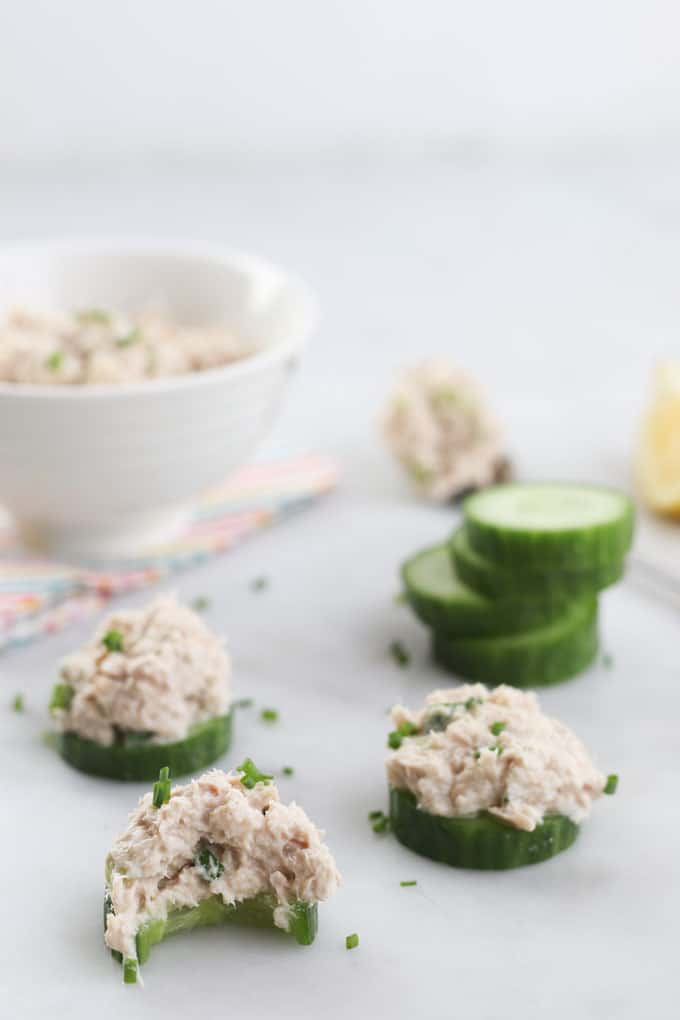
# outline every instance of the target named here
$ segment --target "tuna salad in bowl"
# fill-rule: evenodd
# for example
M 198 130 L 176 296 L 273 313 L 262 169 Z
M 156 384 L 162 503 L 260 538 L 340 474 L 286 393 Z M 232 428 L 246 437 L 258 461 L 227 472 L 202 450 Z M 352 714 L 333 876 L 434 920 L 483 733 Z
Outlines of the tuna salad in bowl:
M 172 788 L 166 768 L 151 792 L 142 797 L 106 861 L 105 943 L 122 965 L 125 983 L 135 983 L 153 945 L 171 934 L 204 925 L 231 924 L 276 928 L 292 936 L 301 945 L 311 945 L 317 930 L 317 902 L 328 899 L 336 890 L 340 878 L 333 857 L 322 840 L 322 834 L 298 804 L 283 805 L 271 777 L 261 773 L 249 758 L 234 772 L 211 771 L 187 785 Z
M 267 262 L 213 245 L 157 242 L 86 241 L 9 247 L 0 252 L 0 496 L 27 547 L 83 561 L 134 558 L 174 537 L 187 524 L 197 499 L 250 457 L 272 426 L 288 380 L 316 320 L 316 303 L 304 284 Z
M 422 708 L 414 712 L 398 704 L 392 711 L 393 729 L 388 738 L 387 776 L 390 789 L 390 824 L 398 839 L 413 851 L 453 866 L 483 869 L 506 869 L 543 861 L 568 848 L 576 840 L 581 822 L 589 815 L 593 801 L 602 795 L 614 793 L 619 779 L 615 775 L 605 776 L 595 766 L 582 742 L 562 723 L 544 715 L 534 694 L 503 685 L 490 690 L 480 683 L 431 692 Z
M 165 595 L 142 609 L 118 610 L 105 619 L 89 642 L 61 662 L 60 679 L 53 690 L 49 709 L 59 728 L 57 747 L 62 757 L 71 765 L 90 774 L 121 780 L 155 780 L 161 767 L 170 766 L 174 776 L 196 771 L 216 761 L 230 746 L 232 724 L 230 685 L 230 661 L 223 645 L 194 611 Z

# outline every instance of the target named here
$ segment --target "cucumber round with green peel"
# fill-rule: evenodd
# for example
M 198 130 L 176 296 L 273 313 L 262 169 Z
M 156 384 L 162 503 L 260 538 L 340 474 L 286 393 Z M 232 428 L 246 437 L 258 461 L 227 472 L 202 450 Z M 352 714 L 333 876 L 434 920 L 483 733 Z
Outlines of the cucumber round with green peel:
M 531 566 L 517 566 L 513 568 L 502 566 L 483 556 L 471 545 L 466 527 L 462 527 L 455 532 L 450 541 L 450 551 L 456 573 L 467 586 L 491 599 L 512 599 L 527 605 L 538 604 L 565 608 L 570 601 L 588 596 L 617 582 L 623 574 L 625 564 L 620 560 L 588 569 L 570 570 L 559 568 L 542 569 Z
M 597 604 L 595 598 L 574 602 L 555 620 L 539 628 L 512 635 L 484 638 L 454 638 L 435 632 L 433 639 L 433 652 L 435 660 L 446 669 L 462 677 L 495 686 L 504 683 L 519 687 L 533 687 L 553 684 L 574 676 L 589 666 L 596 656 L 598 647 L 597 618 Z
M 274 912 L 279 905 L 275 896 L 263 893 L 254 898 L 227 904 L 219 893 L 207 898 L 194 907 L 171 909 L 165 919 L 152 920 L 143 925 L 136 934 L 136 960 L 124 960 L 119 952 L 113 951 L 114 958 L 124 965 L 124 983 L 135 983 L 137 976 L 137 967 L 131 964 L 143 965 L 148 961 L 152 946 L 172 935 L 198 927 L 231 924 L 262 928 L 274 928 L 290 935 L 301 945 L 311 945 L 316 935 L 318 926 L 318 904 L 299 901 L 290 904 L 287 932 L 274 924 Z M 110 909 L 110 901 L 107 896 L 105 900 L 105 922 Z
M 85 738 L 74 732 L 67 732 L 57 735 L 57 748 L 62 758 L 75 768 L 92 775 L 126 781 L 152 781 L 157 779 L 161 768 L 168 766 L 174 778 L 205 768 L 226 753 L 231 741 L 233 712 L 226 714 L 195 725 L 184 739 L 169 743 L 155 743 L 148 739 L 136 739 L 128 743 L 115 744 L 107 746 Z
M 563 608 L 559 603 L 543 601 L 532 604 L 516 601 L 494 601 L 479 594 L 463 583 L 454 568 L 447 544 L 440 544 L 421 551 L 405 562 L 400 570 L 406 599 L 423 623 L 441 633 L 453 637 L 489 636 L 512 633 L 541 625 L 554 618 Z
M 589 569 L 621 561 L 630 548 L 633 534 L 634 515 L 632 502 L 623 492 L 603 487 L 565 483 L 513 483 L 488 488 L 469 497 L 463 505 L 466 533 L 473 549 L 496 563 L 520 569 L 534 566 L 546 570 L 558 567 L 570 570 Z
M 547 815 L 532 832 L 518 829 L 486 812 L 470 817 L 447 817 L 434 815 L 419 809 L 414 795 L 409 791 L 390 788 L 390 816 L 391 828 L 400 842 L 415 852 L 432 859 L 456 867 L 489 870 L 504 870 L 545 861 L 572 845 L 579 833 L 579 826 L 564 815 Z

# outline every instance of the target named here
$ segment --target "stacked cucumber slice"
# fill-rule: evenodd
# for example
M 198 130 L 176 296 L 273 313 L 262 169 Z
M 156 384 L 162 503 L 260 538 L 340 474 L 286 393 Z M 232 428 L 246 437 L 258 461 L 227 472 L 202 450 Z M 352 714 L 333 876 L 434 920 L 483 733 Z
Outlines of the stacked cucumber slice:
M 418 617 L 433 631 L 433 654 L 439 663 L 457 675 L 489 684 L 508 683 L 521 687 L 553 684 L 584 670 L 597 655 L 597 593 L 620 579 L 633 534 L 633 507 L 627 496 L 617 490 L 564 483 L 518 483 L 492 487 L 469 497 L 463 505 L 464 522 L 447 543 L 434 546 L 412 556 L 401 568 L 406 598 Z

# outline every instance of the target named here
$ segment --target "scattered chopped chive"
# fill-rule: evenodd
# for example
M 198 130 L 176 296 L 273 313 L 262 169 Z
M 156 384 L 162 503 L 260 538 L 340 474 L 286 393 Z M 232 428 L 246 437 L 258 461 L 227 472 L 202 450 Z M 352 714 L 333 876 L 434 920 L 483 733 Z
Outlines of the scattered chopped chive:
M 70 684 L 57 683 L 52 690 L 50 701 L 47 709 L 51 712 L 58 709 L 68 710 L 74 695 L 74 689 Z
M 244 698 L 236 700 L 232 703 L 234 708 L 247 708 L 252 707 L 253 703 L 254 703 L 252 698 Z
M 389 651 L 395 661 L 401 668 L 405 668 L 410 662 L 410 654 L 399 641 L 393 641 L 390 645 Z
M 465 709 L 470 712 L 475 706 L 482 704 L 482 699 L 473 696 L 467 699 L 465 703 Z
M 285 776 L 289 777 L 294 775 L 294 771 L 293 767 L 288 766 L 284 766 L 282 770 L 282 774 Z
M 120 348 L 127 348 L 141 341 L 142 339 L 142 331 L 137 327 L 135 327 L 127 334 L 116 339 L 115 342 L 116 346 Z
M 602 657 L 602 663 L 605 668 L 611 668 L 613 664 L 613 658 L 610 654 L 605 652 Z
M 137 981 L 137 972 L 138 966 L 136 960 L 129 958 L 125 958 L 123 962 L 123 980 L 125 984 L 135 984 Z
M 403 887 L 409 887 L 416 886 L 417 884 L 417 880 L 406 880 L 400 882 L 400 886 Z
M 473 756 L 475 760 L 479 760 L 481 756 L 481 750 L 478 749 L 474 751 L 474 755 Z
M 263 576 L 260 576 L 253 579 L 250 586 L 253 591 L 264 591 L 269 585 L 269 579 Z
M 278 721 L 279 715 L 278 710 L 271 708 L 263 708 L 260 713 L 260 717 L 263 721 L 270 722 L 274 722 Z
M 253 762 L 251 758 L 246 758 L 242 764 L 236 767 L 236 771 L 242 773 L 241 782 L 247 789 L 253 789 L 257 783 L 269 784 L 274 776 L 262 773 Z
M 384 817 L 384 812 L 379 809 L 369 811 L 368 818 L 370 821 L 374 821 L 383 817 Z
M 418 727 L 413 723 L 409 721 L 403 721 L 397 728 L 388 734 L 388 747 L 394 749 L 398 749 L 402 744 L 404 737 L 410 736 L 418 732 Z
M 498 756 L 502 755 L 504 749 L 500 742 L 496 744 L 491 746 L 490 745 L 489 750 L 496 753 Z
M 110 316 L 106 311 L 95 308 L 79 310 L 75 316 L 78 322 L 85 324 L 89 323 L 98 324 L 109 324 L 111 320 Z
M 211 882 L 220 877 L 224 871 L 224 866 L 217 856 L 206 845 L 198 849 L 194 857 L 194 865 L 203 873 L 203 877 L 208 881 Z
M 497 721 L 490 725 L 489 729 L 491 733 L 495 736 L 499 736 L 507 726 L 507 722 Z
M 14 697 L 11 704 L 13 711 L 19 713 L 23 712 L 25 707 L 24 698 L 23 694 L 17 693 Z
M 408 600 L 406 592 L 403 591 L 398 593 L 394 597 L 394 603 L 398 605 L 406 604 Z
M 45 361 L 45 367 L 49 369 L 50 371 L 55 372 L 59 371 L 63 362 L 63 352 L 56 350 L 47 357 Z
M 607 778 L 606 784 L 603 789 L 603 793 L 607 795 L 611 795 L 615 794 L 618 786 L 619 778 L 618 774 L 610 774 Z
M 205 596 L 198 596 L 191 601 L 191 608 L 197 612 L 201 612 L 210 608 L 211 604 L 211 600 Z
M 388 831 L 390 826 L 390 818 L 382 812 L 372 821 L 372 829 L 374 833 L 383 833 Z
M 123 652 L 123 635 L 118 629 L 111 629 L 102 637 L 102 644 L 111 652 Z
M 162 767 L 159 772 L 159 779 L 154 783 L 152 797 L 152 802 L 154 807 L 159 808 L 170 800 L 171 791 L 170 774 L 169 767 Z
M 353 934 L 347 935 L 345 941 L 346 949 L 350 950 L 351 949 L 356 948 L 359 944 L 359 938 L 358 934 L 354 933 Z

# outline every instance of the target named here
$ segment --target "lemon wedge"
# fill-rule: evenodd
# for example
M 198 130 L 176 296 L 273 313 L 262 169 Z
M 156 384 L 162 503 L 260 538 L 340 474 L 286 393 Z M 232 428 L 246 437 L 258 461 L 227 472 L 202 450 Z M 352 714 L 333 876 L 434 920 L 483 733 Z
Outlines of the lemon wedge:
M 680 363 L 664 363 L 657 368 L 653 401 L 644 418 L 637 464 L 637 476 L 640 493 L 647 506 L 654 512 L 680 519 Z

